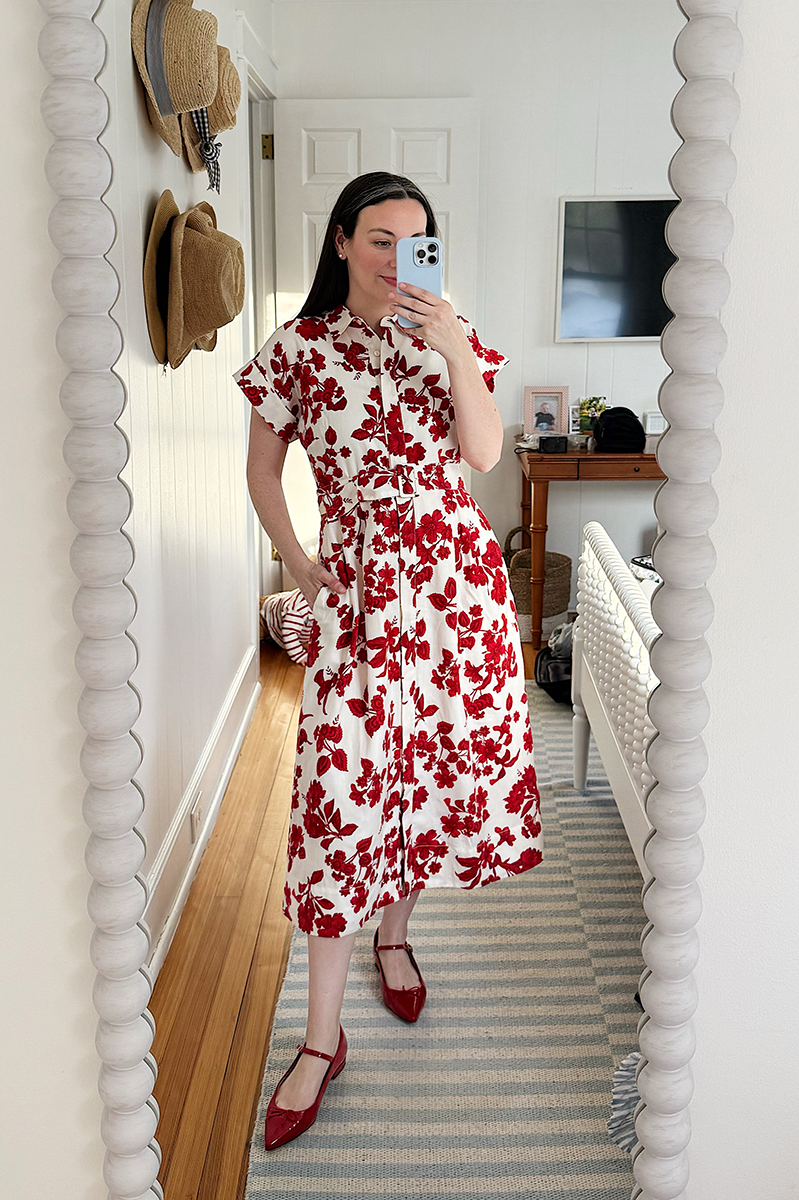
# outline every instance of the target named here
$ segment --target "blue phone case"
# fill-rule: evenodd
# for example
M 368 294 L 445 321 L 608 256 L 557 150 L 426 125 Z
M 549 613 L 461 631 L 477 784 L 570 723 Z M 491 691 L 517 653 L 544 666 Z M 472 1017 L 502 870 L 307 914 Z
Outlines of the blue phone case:
M 442 293 L 442 264 L 443 248 L 439 238 L 423 236 L 398 239 L 396 246 L 397 291 L 401 295 L 399 284 L 403 282 L 425 289 L 440 297 Z M 398 314 L 398 324 L 407 329 L 420 327 L 417 322 Z M 438 251 L 431 250 L 434 245 Z

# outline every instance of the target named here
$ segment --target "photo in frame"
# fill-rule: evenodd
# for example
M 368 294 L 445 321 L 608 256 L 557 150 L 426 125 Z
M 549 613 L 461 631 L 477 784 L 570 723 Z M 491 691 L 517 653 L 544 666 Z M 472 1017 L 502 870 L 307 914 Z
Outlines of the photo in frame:
M 578 434 L 581 432 L 580 427 L 580 405 L 570 405 L 568 409 L 568 434 Z
M 565 434 L 569 432 L 568 386 L 524 386 L 524 434 Z

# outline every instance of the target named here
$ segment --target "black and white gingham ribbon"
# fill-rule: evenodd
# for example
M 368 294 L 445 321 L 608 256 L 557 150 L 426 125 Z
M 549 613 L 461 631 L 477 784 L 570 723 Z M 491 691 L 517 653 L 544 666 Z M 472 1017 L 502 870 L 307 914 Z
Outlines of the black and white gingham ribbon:
M 191 112 L 191 116 L 200 139 L 198 150 L 207 170 L 209 181 L 209 190 L 220 191 L 220 168 L 218 162 L 222 147 L 221 143 L 214 141 L 209 128 L 207 109 L 202 108 Z

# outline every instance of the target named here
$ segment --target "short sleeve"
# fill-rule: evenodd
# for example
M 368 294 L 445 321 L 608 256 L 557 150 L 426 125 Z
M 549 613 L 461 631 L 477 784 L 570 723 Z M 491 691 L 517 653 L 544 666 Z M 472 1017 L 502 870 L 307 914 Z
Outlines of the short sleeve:
M 250 402 L 274 433 L 288 444 L 299 436 L 298 423 L 300 409 L 294 375 L 293 349 L 295 338 L 284 326 L 275 331 L 252 359 L 235 373 L 233 378 Z
M 458 317 L 464 325 L 469 340 L 481 369 L 484 381 L 489 391 L 493 393 L 496 374 L 510 359 L 498 351 L 483 344 L 480 340 L 473 326 L 463 317 Z

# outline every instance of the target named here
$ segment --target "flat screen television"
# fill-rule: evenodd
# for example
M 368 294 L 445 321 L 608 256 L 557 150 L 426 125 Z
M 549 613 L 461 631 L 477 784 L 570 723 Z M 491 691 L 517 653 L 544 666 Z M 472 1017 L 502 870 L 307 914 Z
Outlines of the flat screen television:
M 630 340 L 659 339 L 672 314 L 662 296 L 662 280 L 675 259 L 665 240 L 665 222 L 678 201 L 677 197 L 638 199 L 616 198 L 562 198 L 560 212 L 559 267 L 555 341 Z

